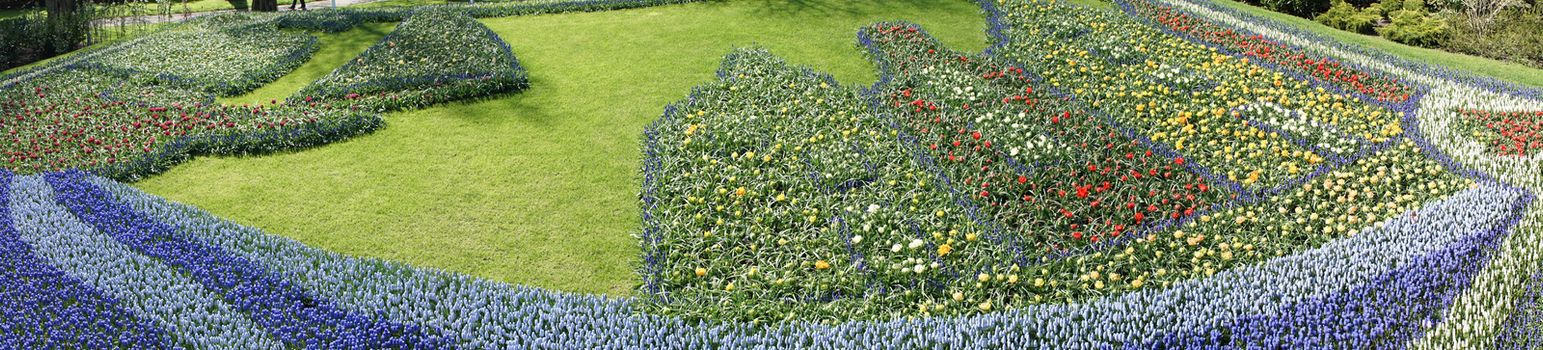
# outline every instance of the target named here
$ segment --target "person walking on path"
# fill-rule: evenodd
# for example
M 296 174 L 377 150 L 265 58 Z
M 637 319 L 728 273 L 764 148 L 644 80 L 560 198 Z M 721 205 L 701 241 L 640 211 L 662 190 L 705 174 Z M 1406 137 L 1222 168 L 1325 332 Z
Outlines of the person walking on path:
M 300 7 L 300 10 L 306 10 L 306 0 L 292 0 L 291 7 L 290 5 L 290 10 L 295 10 L 295 4 L 298 3 Z

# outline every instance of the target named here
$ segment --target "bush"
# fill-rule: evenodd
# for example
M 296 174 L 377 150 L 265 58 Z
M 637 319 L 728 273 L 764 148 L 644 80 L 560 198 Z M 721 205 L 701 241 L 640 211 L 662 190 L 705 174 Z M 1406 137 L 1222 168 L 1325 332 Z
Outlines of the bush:
M 1513 9 L 1505 11 L 1498 15 L 1490 31 L 1479 31 L 1477 26 L 1466 24 L 1463 17 L 1455 16 L 1451 28 L 1452 32 L 1443 48 L 1452 51 L 1510 61 L 1543 68 L 1543 36 L 1537 33 L 1543 33 L 1543 8 L 1534 7 L 1533 9 Z
M 6 44 L 0 46 L 0 70 L 21 66 L 45 57 L 45 53 L 50 51 L 47 46 L 44 36 L 35 34 L 42 32 L 43 23 L 39 21 L 34 21 L 27 18 L 11 18 L 7 19 L 0 19 L 0 41 Z
M 83 2 L 83 5 L 70 16 L 52 22 L 39 10 L 17 17 L 0 19 L 0 70 L 9 69 L 45 59 L 83 47 L 89 43 L 92 24 L 91 20 L 95 15 L 89 2 Z
M 33 7 L 37 7 L 41 5 L 41 1 L 35 0 L 0 0 L 0 9 L 17 9 Z
M 1261 0 L 1263 6 L 1274 11 L 1286 13 L 1306 18 L 1310 18 L 1314 15 L 1329 10 L 1331 6 L 1330 0 Z
M 1329 10 L 1317 16 L 1314 20 L 1328 26 L 1343 30 L 1366 34 L 1374 34 L 1374 27 L 1377 20 L 1381 19 L 1380 7 L 1376 6 L 1361 10 L 1346 1 L 1337 1 Z
M 1449 27 L 1444 18 L 1431 15 L 1422 11 L 1408 10 L 1397 10 L 1390 13 L 1391 23 L 1377 29 L 1378 34 L 1390 40 L 1410 45 L 1426 47 L 1435 47 L 1441 45 L 1448 36 Z

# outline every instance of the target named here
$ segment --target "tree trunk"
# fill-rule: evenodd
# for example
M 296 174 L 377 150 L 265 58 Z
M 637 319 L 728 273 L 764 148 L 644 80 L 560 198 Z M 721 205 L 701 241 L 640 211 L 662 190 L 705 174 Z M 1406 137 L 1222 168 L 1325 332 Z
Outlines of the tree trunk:
M 277 11 L 278 5 L 277 0 L 252 0 L 250 7 L 252 11 L 257 11 L 270 12 Z
M 48 17 L 50 22 L 59 22 L 60 19 L 67 18 L 74 13 L 76 6 L 75 0 L 46 0 L 45 5 Z
M 53 54 L 60 54 L 74 50 L 84 39 L 85 27 L 78 17 L 76 0 L 44 0 L 47 13 L 45 22 L 48 34 L 46 39 L 49 43 Z

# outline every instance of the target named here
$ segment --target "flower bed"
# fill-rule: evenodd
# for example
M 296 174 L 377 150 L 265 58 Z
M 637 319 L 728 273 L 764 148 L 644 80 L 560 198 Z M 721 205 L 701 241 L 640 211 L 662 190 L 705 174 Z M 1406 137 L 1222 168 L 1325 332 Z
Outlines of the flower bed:
M 858 90 L 759 50 L 738 50 L 726 57 L 718 77 L 671 107 L 644 134 L 641 296 L 621 299 L 557 293 L 322 251 L 77 171 L 18 177 L 0 170 L 0 246 L 0 312 L 0 347 L 691 348 L 1326 348 L 1330 347 L 1464 349 L 1536 343 L 1542 209 L 1532 201 L 1543 186 L 1543 155 L 1536 154 L 1536 93 L 1457 77 L 1310 40 L 1184 0 L 1123 3 L 1126 13 L 1083 11 L 1044 1 L 983 2 L 996 44 L 983 55 L 951 51 L 911 23 L 882 23 L 863 28 L 858 39 L 881 70 L 878 84 Z M 352 110 L 381 96 L 367 93 L 340 101 L 301 97 L 257 107 L 209 106 L 206 90 L 135 77 L 138 71 L 82 63 L 5 87 L 0 117 L 11 144 L 5 153 L 36 173 L 96 161 L 128 173 L 189 153 L 283 149 L 378 125 L 378 116 Z M 415 55 L 389 37 L 351 69 L 382 77 L 505 67 L 431 66 L 404 72 L 365 64 Z M 267 25 L 258 19 L 222 18 L 189 26 Z M 428 18 L 476 27 L 461 15 L 419 13 Z M 96 152 L 134 160 L 107 163 Z
M 280 77 L 304 63 L 317 48 L 317 39 L 310 35 L 280 30 L 269 21 L 245 19 L 235 15 L 221 15 L 180 28 L 152 34 L 147 40 L 138 41 L 129 46 L 92 58 L 96 63 L 132 72 L 134 77 L 140 79 L 155 79 L 170 84 L 183 85 L 227 96 L 237 95 L 257 88 Z
M 925 163 L 897 141 L 898 133 L 873 115 L 857 91 L 841 87 L 828 77 L 790 66 L 763 51 L 739 51 L 725 58 L 719 81 L 698 88 L 693 96 L 669 108 L 665 116 L 649 128 L 645 181 L 645 291 L 657 296 L 649 309 L 698 319 L 775 320 L 806 319 L 838 320 L 859 317 L 899 317 L 922 295 L 905 291 L 924 289 L 929 283 L 950 283 L 951 275 L 980 268 L 954 264 L 986 264 L 1010 260 L 1009 252 L 985 240 L 981 231 L 936 183 Z
M 8 348 L 57 348 L 80 347 L 103 348 L 131 347 L 136 348 L 170 348 L 170 340 L 163 329 L 126 309 L 113 298 L 50 265 L 48 261 L 37 256 L 30 244 L 19 239 L 11 209 L 11 174 L 0 169 L 0 219 L 0 313 L 6 316 L 0 320 L 0 344 Z
M 206 93 L 136 81 L 124 81 L 121 74 L 96 66 L 83 65 L 54 71 L 0 90 L 0 109 L 7 117 L 0 125 L 8 140 L 0 149 L 7 168 L 30 173 L 75 168 L 88 168 L 116 178 L 129 179 L 163 170 L 191 154 L 238 154 L 257 153 L 323 143 L 372 129 L 380 124 L 380 117 L 342 108 L 319 108 L 315 105 L 290 104 L 259 106 L 231 106 L 206 104 L 212 98 Z
M 1295 334 L 1292 344 L 1308 346 L 1336 339 L 1364 339 L 1366 344 L 1406 337 L 1382 331 L 1421 325 L 1432 310 L 1440 310 L 1453 291 L 1477 272 L 1483 249 L 1505 233 L 1529 198 L 1524 192 L 1484 184 L 1386 220 L 1383 225 L 1312 249 L 1248 266 L 1221 271 L 1212 276 L 1085 303 L 1029 305 L 1015 310 L 963 317 L 920 318 L 908 321 L 842 323 L 834 326 L 796 321 L 772 326 L 750 323 L 689 322 L 682 319 L 637 313 L 639 301 L 547 292 L 372 259 L 360 259 L 307 247 L 297 242 L 224 221 L 197 209 L 160 199 L 111 180 L 73 174 L 21 177 L 10 192 L 23 208 L 41 216 L 17 223 L 22 230 L 37 232 L 45 222 L 60 222 L 51 227 L 74 227 L 53 240 L 90 241 L 108 251 L 123 251 L 132 245 L 106 237 L 65 206 L 46 202 L 88 200 L 134 220 L 133 227 L 160 226 L 169 241 L 204 241 L 208 248 L 231 256 L 227 261 L 248 261 L 315 297 L 331 300 L 344 310 L 368 310 L 393 321 L 455 331 L 452 345 L 467 348 L 510 347 L 557 348 L 734 348 L 756 346 L 810 349 L 952 347 L 1055 346 L 1065 348 L 1098 348 L 1112 346 L 1199 346 L 1212 343 L 1203 334 L 1218 326 L 1242 334 Z M 74 267 L 101 260 L 86 250 L 55 246 L 46 250 L 79 252 L 49 253 L 49 264 Z M 140 274 L 124 274 L 109 284 L 140 286 L 164 282 Z M 1337 306 L 1352 305 L 1369 310 L 1385 310 L 1388 304 L 1419 312 L 1367 313 Z M 208 318 L 225 311 L 216 308 L 187 311 L 184 319 Z M 1261 329 L 1254 325 L 1279 320 L 1297 328 Z M 1337 332 L 1290 332 L 1316 326 L 1333 326 Z M 220 342 L 240 339 L 201 335 L 198 341 Z M 282 325 L 256 323 L 255 329 L 273 331 Z M 1326 320 L 1319 324 L 1300 324 L 1308 320 Z M 171 268 L 153 263 L 145 268 Z
M 1204 171 L 1168 149 L 1155 149 L 1075 102 L 1031 82 L 1022 71 L 985 58 L 950 51 L 911 25 L 876 26 L 865 32 L 895 76 L 888 98 L 905 133 L 916 135 L 928 154 L 936 158 L 947 177 L 959 183 L 955 190 L 965 193 L 991 225 L 1034 244 L 1022 248 L 1032 253 L 1058 255 L 1130 233 L 1138 234 L 1143 225 L 1189 217 L 1225 199 L 1236 198 L 1227 189 L 1201 175 Z
M 1310 77 L 1327 83 L 1348 92 L 1363 94 L 1376 101 L 1396 103 L 1408 101 L 1416 91 L 1415 87 L 1387 74 L 1346 65 L 1330 57 L 1288 46 L 1249 32 L 1226 27 L 1214 22 L 1176 10 L 1159 2 L 1137 0 L 1120 2 L 1126 11 L 1135 16 L 1163 25 L 1168 30 L 1190 36 L 1197 40 L 1246 57 L 1254 58 L 1271 63 L 1280 69 Z
M 774 61 L 736 53 L 726 60 L 721 82 L 701 88 L 651 128 L 645 164 L 645 286 L 651 311 L 686 317 L 740 321 L 873 319 L 988 313 L 1047 304 L 1082 303 L 1148 289 L 1162 289 L 1312 249 L 1364 231 L 1434 200 L 1478 185 L 1422 154 L 1418 144 L 1394 135 L 1335 153 L 1335 159 L 1269 191 L 1237 196 L 1183 156 L 1187 151 L 1160 148 L 1070 95 L 1061 94 L 1052 82 L 989 58 L 950 52 L 912 25 L 882 24 L 865 29 L 862 38 L 887 72 L 877 92 L 878 110 L 863 112 L 853 97 L 810 87 L 836 85 Z M 867 189 L 911 194 L 928 191 L 896 189 L 882 174 L 912 174 L 914 169 L 932 173 L 936 202 L 911 202 L 911 212 L 937 214 L 943 225 L 917 225 L 911 219 L 885 219 L 882 202 L 863 208 Z M 1247 104 L 1236 109 L 1264 120 L 1306 123 L 1319 141 L 1343 139 L 1336 128 L 1300 120 L 1273 104 Z M 838 132 L 849 143 L 832 149 L 818 147 L 823 131 Z M 790 147 L 804 163 L 780 164 L 771 160 L 782 147 Z M 851 115 L 836 125 L 823 124 L 830 115 Z M 1328 148 L 1328 141 L 1302 142 L 1316 149 Z M 893 137 L 883 137 L 885 123 Z
M 251 107 L 214 104 L 214 95 L 248 90 L 275 78 L 303 62 L 314 48 L 314 36 L 276 30 L 271 16 L 236 14 L 204 17 L 127 46 L 104 50 L 102 55 L 22 78 L 0 89 L 0 115 L 8 116 L 0 125 L 8 141 L 0 149 L 0 158 L 7 169 L 28 173 L 80 168 L 118 179 L 131 180 L 165 170 L 195 154 L 237 155 L 263 153 L 320 145 L 371 131 L 383 125 L 378 111 L 411 108 L 523 88 L 526 77 L 506 45 L 474 19 L 447 12 L 425 11 L 360 58 L 307 90 L 327 93 L 316 97 L 304 96 Z M 241 58 L 221 60 L 199 55 L 215 51 Z M 447 51 L 443 47 L 481 48 L 479 55 L 464 55 L 465 50 Z M 345 86 L 335 78 L 343 75 L 361 77 Z M 443 33 L 445 28 L 458 28 L 459 36 Z M 231 62 L 217 67 L 206 65 L 222 61 Z M 419 64 L 403 65 L 409 59 Z
M 1534 154 L 1543 149 L 1543 112 L 1498 112 L 1483 110 L 1461 110 L 1459 126 L 1471 134 L 1474 139 L 1487 145 L 1499 155 L 1510 155 L 1524 157 Z
M 522 89 L 527 85 L 526 74 L 504 41 L 476 20 L 458 12 L 422 10 L 397 26 L 393 32 L 352 60 L 298 92 L 292 99 L 339 101 L 340 106 L 362 105 L 369 109 L 390 110 L 417 108 L 437 103 L 485 96 Z
M 1216 173 L 1220 179 L 1248 193 L 1279 192 L 1307 174 L 1345 161 L 1354 153 L 1385 143 L 1402 134 L 1399 112 L 1377 101 L 1368 102 L 1277 71 L 1245 57 L 1229 56 L 1149 27 L 1132 18 L 1109 12 L 1063 11 L 1053 4 L 1040 2 L 1015 7 L 1011 15 L 1027 19 L 1005 25 L 1003 35 L 1012 38 L 997 51 L 1004 58 L 1022 64 L 1029 73 L 1043 77 L 1041 84 L 1073 96 L 1112 118 L 1113 122 L 1176 152 Z M 1141 57 L 1111 59 L 1103 57 Z

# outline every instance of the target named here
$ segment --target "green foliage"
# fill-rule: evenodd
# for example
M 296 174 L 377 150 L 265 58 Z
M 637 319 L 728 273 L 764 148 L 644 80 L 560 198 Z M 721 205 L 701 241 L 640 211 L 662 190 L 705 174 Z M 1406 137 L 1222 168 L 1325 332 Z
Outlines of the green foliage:
M 366 136 L 307 150 L 247 157 L 199 157 L 164 174 L 135 183 L 136 187 L 329 251 L 391 260 L 497 280 L 559 290 L 622 297 L 634 294 L 640 251 L 635 234 L 639 228 L 638 189 L 641 129 L 696 85 L 715 79 L 714 70 L 731 48 L 755 43 L 794 63 L 818 67 L 845 83 L 867 85 L 874 81 L 874 67 L 853 47 L 857 28 L 883 19 L 915 18 L 952 45 L 978 52 L 987 46 L 980 7 L 970 1 L 881 1 L 808 0 L 799 2 L 725 1 L 624 11 L 496 18 L 481 21 L 509 42 L 523 65 L 531 68 L 531 90 L 473 102 L 441 104 L 425 109 L 385 115 L 389 125 Z M 355 57 L 359 51 L 329 56 L 325 47 L 315 56 L 328 71 Z M 380 39 L 341 37 L 337 41 Z M 207 186 L 213 180 L 229 186 Z
M 1365 34 L 1374 34 L 1374 27 L 1377 20 L 1381 18 L 1380 7 L 1375 5 L 1364 10 L 1356 9 L 1354 5 L 1344 1 L 1336 1 L 1330 9 L 1314 18 L 1315 21 L 1334 28 Z
M 1398 10 L 1390 13 L 1391 20 L 1388 24 L 1377 29 L 1378 34 L 1393 41 L 1416 46 L 1433 47 L 1440 45 L 1447 39 L 1450 27 L 1444 18 L 1430 15 L 1424 11 L 1408 10 Z
M 1498 51 L 1479 49 L 1460 49 L 1452 43 L 1479 39 L 1466 34 L 1461 22 L 1453 22 L 1453 33 L 1449 36 L 1448 45 L 1442 51 L 1405 45 L 1378 37 L 1355 34 L 1325 26 L 1310 20 L 1271 11 L 1232 0 L 1218 0 L 1217 4 L 1251 15 L 1267 19 L 1278 25 L 1288 26 L 1346 43 L 1386 52 L 1411 61 L 1444 66 L 1499 80 L 1532 86 L 1543 86 L 1543 70 L 1530 68 L 1517 62 L 1502 62 L 1513 58 L 1496 59 Z M 1543 30 L 1541 25 L 1530 32 L 1520 32 L 1520 37 L 1538 37 L 1534 34 Z M 1536 61 L 1533 67 L 1543 67 L 1543 61 Z M 1477 40 L 1486 43 L 1495 44 L 1487 40 Z
M 1385 18 L 1388 12 L 1382 3 L 1374 3 L 1361 10 L 1361 12 L 1374 17 L 1374 20 L 1379 20 Z
M 92 32 L 92 19 L 95 15 L 92 6 L 87 2 L 71 14 L 49 18 L 43 11 L 32 11 L 17 17 L 0 19 L 0 70 L 9 69 L 72 51 L 89 43 Z
M 330 73 L 344 63 L 352 60 L 392 31 L 397 23 L 367 23 L 344 32 L 318 35 L 318 49 L 307 62 L 283 77 L 258 89 L 239 96 L 222 97 L 216 100 L 220 103 L 231 105 L 247 104 L 251 105 L 268 104 L 274 101 L 287 99 L 298 91 Z
M 1262 0 L 1260 4 L 1272 10 L 1309 18 L 1315 14 L 1323 12 L 1331 8 L 1331 4 L 1330 0 Z
M 356 58 L 296 94 L 293 98 L 310 100 L 316 98 L 336 100 L 343 105 L 355 105 L 353 100 L 368 97 L 358 102 L 375 109 L 390 110 L 404 109 L 522 89 L 526 86 L 526 74 L 505 42 L 480 23 L 462 13 L 442 10 L 422 10 L 402 23 L 390 34 Z
M 195 87 L 226 96 L 248 92 L 276 79 L 303 63 L 316 48 L 316 38 L 306 34 L 280 31 L 269 21 L 256 19 L 248 15 L 231 14 L 205 17 L 191 22 L 180 29 L 158 33 L 131 45 L 100 55 L 97 60 L 110 67 L 135 71 L 139 77 L 159 79 L 164 82 Z
M 1465 17 L 1453 16 L 1452 33 L 1445 44 L 1444 49 L 1469 54 L 1500 59 L 1524 64 L 1536 67 L 1543 67 L 1543 33 L 1543 7 L 1535 6 L 1530 9 L 1511 9 L 1503 12 L 1497 16 L 1493 25 L 1488 26 L 1488 31 L 1478 30 L 1479 26 L 1467 24 Z
M 1380 16 L 1387 16 L 1389 12 L 1398 10 L 1403 8 L 1403 0 L 1383 0 L 1368 7 L 1369 8 L 1375 5 L 1375 12 Z

